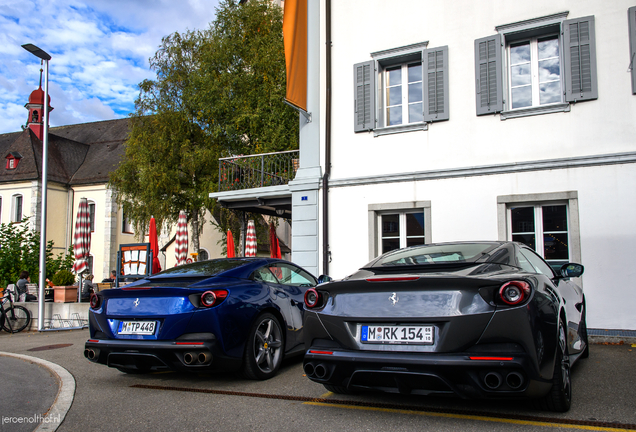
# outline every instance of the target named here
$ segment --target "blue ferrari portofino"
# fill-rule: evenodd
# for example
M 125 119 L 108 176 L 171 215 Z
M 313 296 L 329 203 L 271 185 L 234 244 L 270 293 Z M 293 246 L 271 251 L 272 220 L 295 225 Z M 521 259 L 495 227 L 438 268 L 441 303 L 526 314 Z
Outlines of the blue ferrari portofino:
M 127 373 L 141 373 L 160 370 L 241 370 L 246 377 L 253 379 L 268 379 L 276 374 L 283 357 L 305 351 L 302 331 L 303 313 L 303 301 L 306 290 L 317 285 L 318 280 L 299 266 L 283 260 L 264 258 L 235 258 L 204 261 L 173 268 L 120 288 L 107 289 L 91 296 L 89 316 L 90 338 L 85 345 L 84 355 L 91 361 L 113 367 Z

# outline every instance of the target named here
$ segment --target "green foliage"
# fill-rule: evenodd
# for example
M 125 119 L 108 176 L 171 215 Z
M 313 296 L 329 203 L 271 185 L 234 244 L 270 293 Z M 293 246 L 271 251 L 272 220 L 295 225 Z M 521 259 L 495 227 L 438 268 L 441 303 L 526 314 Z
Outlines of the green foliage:
M 75 280 L 75 276 L 69 270 L 63 269 L 65 270 L 60 270 L 54 274 L 51 280 L 54 286 L 69 286 L 74 284 Z
M 32 283 L 39 283 L 39 266 L 40 236 L 39 232 L 29 228 L 28 217 L 19 223 L 0 224 L 0 287 L 17 282 L 20 272 L 24 270 L 28 271 Z M 62 268 L 70 269 L 74 261 L 71 247 L 66 255 L 60 254 L 57 258 L 53 258 L 53 241 L 48 241 L 46 248 L 46 274 L 48 278 Z
M 282 14 L 279 7 L 271 4 L 269 0 L 252 0 L 242 5 L 236 0 L 221 0 L 215 20 L 208 30 L 172 34 L 163 38 L 160 48 L 150 60 L 150 65 L 157 75 L 156 80 L 145 80 L 140 85 L 140 94 L 136 102 L 136 112 L 131 117 L 131 130 L 124 159 L 110 177 L 110 186 L 115 192 L 116 200 L 139 234 L 145 233 L 151 216 L 155 217 L 158 227 L 176 224 L 181 209 L 185 211 L 192 226 L 194 249 L 198 250 L 199 233 L 203 226 L 206 208 L 213 210 L 214 205 L 207 195 L 218 188 L 218 159 L 224 156 L 278 151 L 298 148 L 298 113 L 283 103 L 285 92 L 285 64 L 282 34 Z

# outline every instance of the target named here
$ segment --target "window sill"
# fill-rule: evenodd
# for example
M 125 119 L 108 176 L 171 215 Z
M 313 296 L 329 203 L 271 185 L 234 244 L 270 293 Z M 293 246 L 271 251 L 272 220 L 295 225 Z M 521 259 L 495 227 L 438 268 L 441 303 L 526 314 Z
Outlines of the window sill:
M 559 112 L 570 112 L 571 108 L 569 103 L 559 103 L 550 105 L 519 109 L 512 110 L 506 111 L 502 111 L 500 115 L 500 119 L 503 120 L 514 118 L 538 115 L 554 113 Z
M 428 123 L 414 123 L 412 124 L 393 126 L 387 127 L 374 129 L 374 137 L 406 132 L 419 131 L 424 131 L 428 130 Z

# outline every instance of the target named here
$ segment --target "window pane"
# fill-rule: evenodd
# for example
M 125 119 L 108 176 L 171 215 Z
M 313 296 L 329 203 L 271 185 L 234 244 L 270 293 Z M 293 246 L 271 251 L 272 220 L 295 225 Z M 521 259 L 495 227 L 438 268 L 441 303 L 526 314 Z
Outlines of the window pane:
M 524 86 L 526 87 L 512 88 L 512 108 L 521 108 L 531 106 L 532 102 L 531 86 Z
M 417 102 L 421 102 L 423 98 L 422 89 L 422 82 L 418 82 L 420 83 L 415 83 L 409 84 L 408 89 L 408 99 L 409 103 Z
M 531 68 L 530 64 L 522 64 L 524 65 L 511 66 L 511 83 L 513 87 L 524 85 L 528 85 L 531 84 Z
M 387 70 L 386 75 L 387 73 L 387 85 L 390 86 L 401 85 L 402 81 L 401 67 L 396 68 Z
M 425 244 L 425 240 L 424 237 L 415 237 L 413 238 L 407 238 L 407 242 L 406 246 L 408 247 L 418 245 Z
M 566 260 L 569 258 L 568 245 L 568 237 L 567 233 L 552 234 L 544 233 L 544 258 L 547 260 Z
M 548 83 L 540 84 L 539 88 L 540 90 L 540 103 L 541 105 L 561 102 L 561 89 L 560 82 L 554 82 Z
M 518 208 L 511 208 L 512 230 L 513 233 L 534 233 L 535 229 L 534 218 L 534 207 L 516 207 Z
M 539 61 L 539 82 L 560 81 L 560 63 L 558 58 L 554 59 L 550 59 Z
M 399 214 L 393 214 L 391 215 L 382 215 L 382 237 L 399 237 Z
M 388 108 L 387 111 L 387 124 L 390 125 L 397 125 L 402 124 L 402 109 L 401 105 L 396 107 Z
M 382 253 L 385 253 L 392 250 L 399 249 L 400 247 L 399 243 L 399 239 L 395 238 L 397 239 L 383 239 L 382 242 Z
M 387 89 L 387 97 L 388 105 L 391 106 L 400 105 L 402 101 L 402 88 L 403 87 L 400 86 L 396 87 L 391 87 Z
M 424 236 L 424 217 L 423 213 L 410 213 L 406 215 L 406 219 L 407 237 L 416 236 Z
M 530 62 L 531 57 L 530 54 L 530 42 L 524 42 L 519 44 L 514 44 L 510 46 L 510 61 L 511 65 L 517 65 L 515 64 Z
M 535 235 L 533 234 L 514 234 L 513 233 L 512 238 L 513 241 L 522 243 L 533 249 L 535 249 L 536 243 Z
M 423 120 L 423 107 L 422 103 L 417 103 L 413 104 L 409 104 L 409 123 L 422 122 Z
M 554 36 L 538 40 L 538 56 L 539 60 L 550 58 L 559 57 L 559 53 L 558 36 Z
M 408 82 L 411 83 L 419 81 L 422 81 L 422 68 L 421 64 L 414 64 L 408 66 Z
M 557 231 L 567 231 L 568 228 L 567 223 L 567 213 L 565 205 L 555 205 L 553 206 L 542 206 L 542 212 L 543 224 L 544 232 Z

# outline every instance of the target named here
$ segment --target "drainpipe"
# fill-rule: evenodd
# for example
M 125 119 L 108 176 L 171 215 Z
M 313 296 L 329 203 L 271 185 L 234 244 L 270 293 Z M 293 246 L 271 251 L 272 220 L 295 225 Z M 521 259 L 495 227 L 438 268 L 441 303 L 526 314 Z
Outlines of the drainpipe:
M 331 0 L 326 0 L 325 11 L 326 39 L 326 59 L 325 63 L 326 75 L 326 101 L 325 124 L 325 169 L 322 181 L 323 205 L 323 216 L 322 214 L 323 227 L 322 231 L 323 235 L 323 274 L 329 274 L 330 251 L 329 250 L 329 217 L 328 194 L 331 163 L 331 67 L 331 49 L 332 45 L 331 36 Z

